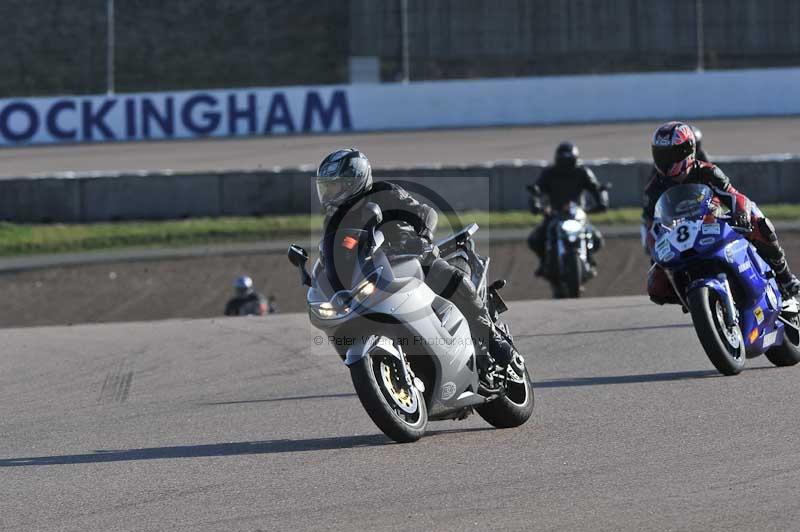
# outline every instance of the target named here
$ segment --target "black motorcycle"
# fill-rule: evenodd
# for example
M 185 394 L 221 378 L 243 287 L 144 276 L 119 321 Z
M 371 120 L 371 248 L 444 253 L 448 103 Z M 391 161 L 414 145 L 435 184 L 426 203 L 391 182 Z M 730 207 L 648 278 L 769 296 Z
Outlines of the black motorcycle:
M 600 243 L 598 234 L 587 218 L 587 213 L 577 202 L 570 202 L 557 209 L 541 208 L 540 202 L 532 201 L 531 212 L 544 212 L 546 227 L 545 254 L 542 275 L 550 284 L 554 298 L 579 298 L 583 290 L 583 285 L 597 275 L 597 270 L 594 255 Z M 534 199 L 542 197 L 537 187 L 531 185 L 528 189 Z M 603 206 L 598 205 L 591 208 L 588 212 L 602 212 L 606 210 Z M 604 184 L 601 189 L 604 194 L 611 188 L 609 184 Z

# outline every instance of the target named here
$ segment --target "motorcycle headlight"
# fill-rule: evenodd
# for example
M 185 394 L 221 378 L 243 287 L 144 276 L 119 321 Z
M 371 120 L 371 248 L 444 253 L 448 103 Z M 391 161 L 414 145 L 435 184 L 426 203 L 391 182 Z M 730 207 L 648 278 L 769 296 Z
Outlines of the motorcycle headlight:
M 347 314 L 350 309 L 346 308 L 339 310 L 330 302 L 323 302 L 321 303 L 310 304 L 309 307 L 315 315 L 323 319 L 334 319 Z
M 578 233 L 582 228 L 582 224 L 576 220 L 567 220 L 562 223 L 562 228 L 567 234 Z
M 332 297 L 331 301 L 318 303 L 310 303 L 309 307 L 314 314 L 322 319 L 334 319 L 343 317 L 349 314 L 356 306 L 364 303 L 377 289 L 377 284 L 382 268 L 379 268 L 371 273 L 355 287 L 349 291 L 340 291 Z
M 373 279 L 368 278 L 363 281 L 357 286 L 352 291 L 353 295 L 353 299 L 356 303 L 361 304 L 367 299 L 376 291 L 377 287 Z

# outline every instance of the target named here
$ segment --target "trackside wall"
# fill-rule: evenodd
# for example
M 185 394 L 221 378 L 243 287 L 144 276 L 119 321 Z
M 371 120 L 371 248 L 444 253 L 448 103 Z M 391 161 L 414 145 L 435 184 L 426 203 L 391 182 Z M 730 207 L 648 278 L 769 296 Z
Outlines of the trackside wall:
M 0 179 L 0 220 L 19 222 L 83 222 L 125 220 L 148 220 L 227 216 L 257 216 L 319 212 L 314 188 L 311 168 L 290 168 L 278 171 L 233 171 L 191 174 L 158 173 L 54 176 L 42 178 Z M 467 167 L 428 167 L 375 169 L 376 178 L 402 179 L 421 182 L 443 196 L 457 210 L 516 210 L 528 208 L 525 186 L 535 180 L 545 165 L 545 161 L 528 161 L 517 164 L 490 163 Z M 800 157 L 719 160 L 719 164 L 740 188 L 759 203 L 800 202 Z M 612 207 L 640 206 L 642 191 L 652 172 L 652 164 L 640 161 L 604 161 L 587 161 L 600 180 L 612 183 Z

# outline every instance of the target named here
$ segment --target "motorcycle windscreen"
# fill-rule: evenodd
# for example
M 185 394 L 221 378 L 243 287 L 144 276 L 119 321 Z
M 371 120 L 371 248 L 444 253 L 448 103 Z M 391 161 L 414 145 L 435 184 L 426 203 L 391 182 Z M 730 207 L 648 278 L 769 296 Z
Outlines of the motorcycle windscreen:
M 321 252 L 323 265 L 327 279 L 334 292 L 350 290 L 355 271 L 364 264 L 367 256 L 367 232 L 363 230 L 351 229 L 340 229 L 324 235 Z
M 665 227 L 671 227 L 680 220 L 701 220 L 711 211 L 713 193 L 708 186 L 700 184 L 684 184 L 672 187 L 663 193 L 656 204 L 654 214 L 654 222 Z

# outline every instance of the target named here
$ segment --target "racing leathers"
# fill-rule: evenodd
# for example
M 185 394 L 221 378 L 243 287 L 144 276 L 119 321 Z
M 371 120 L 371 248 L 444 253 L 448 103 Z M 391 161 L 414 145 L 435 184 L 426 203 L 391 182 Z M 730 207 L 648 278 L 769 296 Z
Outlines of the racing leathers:
M 644 190 L 644 208 L 642 218 L 647 230 L 646 237 L 647 248 L 652 255 L 654 239 L 651 231 L 655 207 L 660 196 L 668 189 L 675 185 L 697 183 L 709 186 L 715 195 L 715 202 L 720 208 L 724 206 L 729 209 L 733 225 L 752 230 L 743 235 L 755 247 L 759 254 L 773 269 L 782 291 L 786 296 L 794 296 L 800 288 L 800 283 L 792 274 L 772 223 L 751 200 L 733 187 L 728 177 L 716 165 L 706 162 L 696 161 L 685 179 L 680 181 L 656 173 Z M 651 300 L 658 304 L 680 303 L 664 271 L 658 265 L 653 265 L 648 275 L 647 288 Z
M 254 315 L 261 316 L 268 312 L 268 307 L 267 300 L 260 294 L 254 291 L 251 291 L 244 295 L 231 298 L 226 304 L 224 312 L 225 316 L 243 316 Z
M 545 250 L 547 238 L 547 231 L 553 218 L 553 210 L 558 210 L 572 202 L 582 204 L 582 194 L 585 190 L 592 195 L 596 210 L 605 210 L 608 206 L 608 198 L 606 193 L 591 170 L 581 165 L 569 167 L 562 167 L 554 165 L 545 168 L 534 186 L 528 188 L 531 195 L 529 202 L 531 213 L 538 214 L 544 210 L 545 214 L 543 222 L 531 232 L 528 238 L 528 247 L 539 257 L 540 265 L 536 275 L 542 275 L 545 261 Z M 602 234 L 595 228 L 593 232 L 594 250 L 599 250 L 603 244 Z M 542 196 L 547 196 L 551 210 L 542 208 Z M 590 254 L 589 261 L 594 267 L 594 257 Z
M 471 280 L 470 272 L 456 267 L 438 257 L 438 251 L 432 242 L 438 221 L 438 215 L 435 209 L 419 202 L 400 186 L 386 181 L 377 181 L 369 188 L 350 198 L 325 218 L 324 225 L 326 235 L 340 227 L 355 227 L 363 225 L 364 208 L 367 203 L 376 203 L 381 209 L 383 218 L 380 227 L 385 239 L 387 257 L 405 254 L 419 254 L 426 274 L 425 282 L 439 295 L 453 302 L 466 317 L 475 338 L 485 346 L 498 365 L 504 368 L 510 363 L 515 352 L 511 345 L 495 327 L 488 310 Z M 482 369 L 489 369 L 489 361 L 476 349 Z

